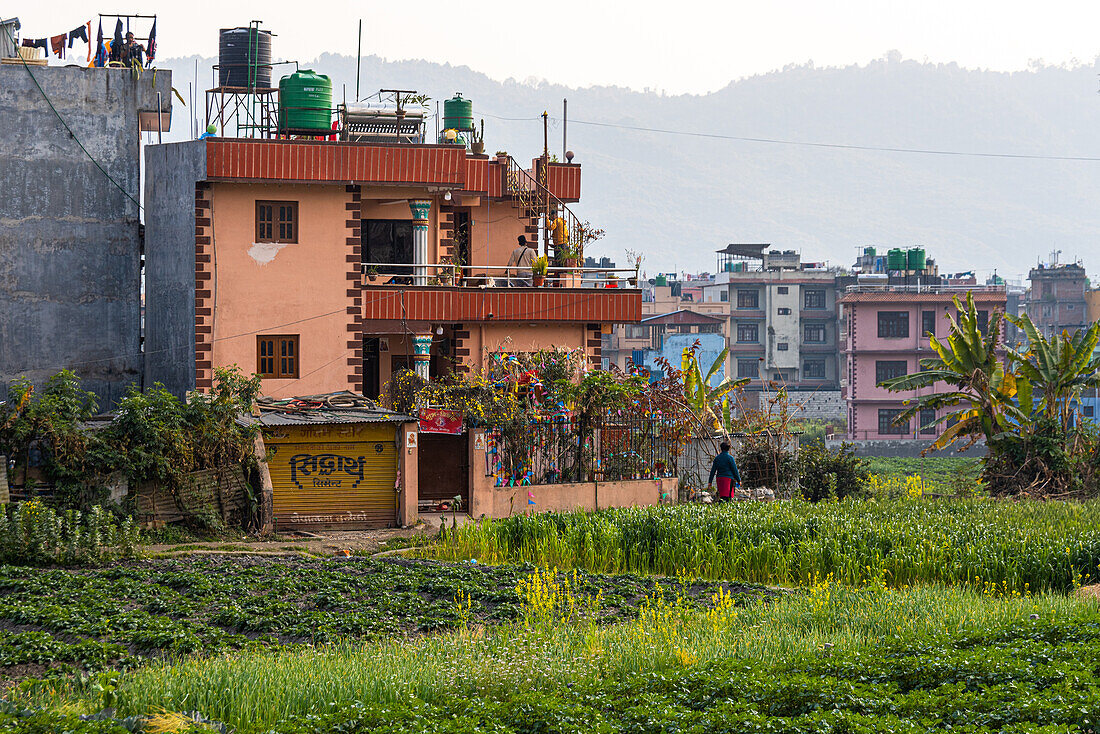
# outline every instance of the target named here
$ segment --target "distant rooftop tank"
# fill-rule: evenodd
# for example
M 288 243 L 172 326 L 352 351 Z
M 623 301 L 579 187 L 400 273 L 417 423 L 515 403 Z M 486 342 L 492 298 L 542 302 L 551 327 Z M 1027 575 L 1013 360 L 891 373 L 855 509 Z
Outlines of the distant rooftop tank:
M 250 89 L 271 87 L 271 32 L 253 27 L 240 27 L 219 30 L 219 86 Z
M 907 259 L 906 252 L 899 248 L 893 248 L 887 251 L 887 269 L 890 271 L 901 271 L 907 269 Z
M 655 287 L 663 287 L 668 285 L 667 277 L 663 274 L 658 274 L 655 278 Z
M 282 78 L 279 84 L 279 129 L 286 131 L 330 131 L 332 118 L 332 84 L 329 77 L 307 69 L 303 69 Z
M 919 247 L 908 249 L 907 258 L 907 269 L 913 271 L 924 271 L 926 264 L 926 254 L 924 249 Z
M 875 247 L 865 247 L 863 251 L 864 256 L 870 257 L 872 258 L 876 256 L 877 252 Z
M 444 102 L 443 128 L 464 131 L 475 131 L 472 105 L 472 101 L 463 98 L 461 92 L 456 92 L 454 97 Z

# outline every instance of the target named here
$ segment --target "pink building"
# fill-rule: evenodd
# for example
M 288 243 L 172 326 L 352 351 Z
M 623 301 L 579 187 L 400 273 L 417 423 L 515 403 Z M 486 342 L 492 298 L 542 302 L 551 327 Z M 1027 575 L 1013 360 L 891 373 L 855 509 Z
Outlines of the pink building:
M 956 295 L 963 301 L 968 291 L 973 293 L 979 320 L 988 323 L 993 311 L 1005 311 L 1006 295 L 1004 286 L 929 286 L 876 284 L 850 286 L 838 302 L 843 309 L 845 374 L 844 394 L 847 404 L 847 439 L 910 439 L 933 440 L 946 428 L 945 424 L 927 427 L 937 416 L 934 411 L 923 411 L 918 420 L 910 420 L 907 425 L 895 426 L 892 420 L 905 409 L 905 401 L 942 389 L 942 385 L 901 393 L 893 393 L 878 385 L 884 380 L 915 372 L 920 368 L 919 360 L 935 356 L 929 345 L 929 333 L 945 340 L 949 329 L 947 314 L 956 312 L 951 298 Z

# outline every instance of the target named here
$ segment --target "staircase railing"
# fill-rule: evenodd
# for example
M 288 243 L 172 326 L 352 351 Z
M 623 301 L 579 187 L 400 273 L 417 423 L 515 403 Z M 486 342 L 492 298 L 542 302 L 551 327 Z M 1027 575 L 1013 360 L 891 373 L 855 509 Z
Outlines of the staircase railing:
M 565 221 L 568 234 L 567 245 L 579 260 L 583 260 L 585 244 L 595 238 L 593 229 L 586 223 L 581 221 L 564 202 L 549 189 L 546 181 L 548 165 L 539 166 L 539 177 L 537 178 L 519 164 L 512 156 L 508 156 L 508 163 L 505 180 L 505 191 L 525 208 L 542 216 L 552 209 Z M 543 226 L 550 226 L 551 222 L 546 222 Z

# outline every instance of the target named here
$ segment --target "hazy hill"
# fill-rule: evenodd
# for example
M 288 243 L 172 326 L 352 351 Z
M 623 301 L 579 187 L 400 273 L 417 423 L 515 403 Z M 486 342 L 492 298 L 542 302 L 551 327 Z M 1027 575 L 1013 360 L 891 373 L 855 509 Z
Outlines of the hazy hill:
M 855 145 L 964 151 L 1100 157 L 1100 97 L 1097 93 L 1098 64 L 1073 68 L 1039 67 L 1027 72 L 1001 73 L 908 61 L 893 55 L 861 66 L 816 69 L 811 63 L 736 81 L 719 91 L 705 96 L 666 96 L 608 87 L 573 89 L 542 82 L 495 81 L 466 67 L 365 57 L 361 69 L 361 93 L 383 87 L 418 89 L 441 101 L 457 90 L 475 101 L 475 116 L 485 116 L 487 151 L 506 149 L 522 161 L 542 151 L 541 111 L 551 112 L 550 150 L 561 156 L 561 99 L 569 98 L 569 145 L 585 168 L 581 214 L 609 232 L 595 253 L 621 259 L 627 246 L 647 253 L 647 270 L 714 270 L 714 250 L 731 241 L 768 241 L 781 248 L 802 250 L 804 259 L 850 264 L 858 246 L 925 246 L 944 268 L 1018 275 L 1057 247 L 1065 258 L 1089 258 L 1100 233 L 1100 161 L 1031 160 L 835 149 L 698 137 L 586 125 L 583 121 L 724 135 Z M 337 97 L 354 94 L 355 58 L 327 55 L 304 65 L 333 77 Z M 194 58 L 161 61 L 176 72 L 173 85 L 185 95 L 194 75 Z M 173 139 L 190 134 L 186 112 L 175 117 Z M 211 60 L 200 60 L 199 86 L 209 86 Z

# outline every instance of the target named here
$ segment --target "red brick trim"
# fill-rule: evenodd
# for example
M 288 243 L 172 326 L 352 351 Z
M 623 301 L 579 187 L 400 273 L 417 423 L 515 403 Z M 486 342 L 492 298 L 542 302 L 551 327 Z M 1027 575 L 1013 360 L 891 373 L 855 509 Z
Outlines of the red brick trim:
M 212 253 L 212 238 L 211 199 L 202 193 L 210 186 L 205 182 L 197 182 L 195 190 L 195 212 L 194 216 L 195 230 L 195 310 L 194 314 L 195 330 L 195 389 L 203 391 L 211 390 L 213 382 L 213 295 L 210 284 L 213 278 Z
M 362 298 L 363 280 L 361 262 L 361 236 L 359 212 L 361 212 L 361 188 L 357 185 L 346 185 L 347 198 L 345 205 L 346 212 L 355 212 L 355 217 L 346 219 L 346 247 L 347 278 L 350 287 L 346 291 L 348 302 L 346 312 L 349 319 L 346 329 L 350 338 L 346 341 L 350 352 L 347 358 L 348 376 L 347 381 L 349 390 L 362 393 L 364 386 L 363 355 L 362 351 L 363 335 L 363 319 Z

